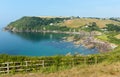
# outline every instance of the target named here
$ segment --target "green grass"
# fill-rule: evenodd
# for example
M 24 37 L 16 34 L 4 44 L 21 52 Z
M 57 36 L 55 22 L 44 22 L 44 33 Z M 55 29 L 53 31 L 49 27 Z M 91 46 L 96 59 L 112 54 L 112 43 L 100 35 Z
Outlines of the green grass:
M 115 36 L 115 38 L 120 39 L 120 34 L 119 34 Z
M 97 38 L 104 41 L 108 41 L 109 40 L 108 35 L 102 34 L 104 35 L 96 36 L 96 38 Z
M 90 23 L 95 22 L 96 22 L 97 26 L 100 28 L 106 27 L 106 24 L 111 24 L 112 23 L 116 25 L 120 25 L 120 22 L 115 21 L 107 19 L 106 20 L 100 19 L 102 20 L 98 19 L 96 19 L 92 18 L 94 19 L 88 18 L 79 18 L 81 19 L 76 19 L 68 20 L 64 22 L 62 22 L 62 24 L 67 26 L 68 27 L 75 28 L 79 28 L 77 27 L 83 26 Z
M 70 69 L 68 69 L 64 70 L 51 73 L 45 73 L 37 72 L 29 73 L 31 72 L 27 73 L 23 73 L 12 75 L 13 74 L 9 75 L 10 74 L 5 75 L 1 75 L 0 77 L 119 77 L 120 75 L 120 62 L 115 62 L 113 63 L 103 63 L 95 65 L 85 66 L 76 66 Z M 53 68 L 54 70 L 54 67 Z

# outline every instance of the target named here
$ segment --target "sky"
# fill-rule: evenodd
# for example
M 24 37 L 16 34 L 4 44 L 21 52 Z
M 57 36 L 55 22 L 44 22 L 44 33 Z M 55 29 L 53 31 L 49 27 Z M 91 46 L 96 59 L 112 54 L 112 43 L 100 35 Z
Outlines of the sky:
M 16 21 L 15 20 L 20 18 L 24 16 L 72 16 L 89 17 L 120 17 L 120 0 L 0 0 L 0 24 L 4 23 L 8 23 L 12 21 Z

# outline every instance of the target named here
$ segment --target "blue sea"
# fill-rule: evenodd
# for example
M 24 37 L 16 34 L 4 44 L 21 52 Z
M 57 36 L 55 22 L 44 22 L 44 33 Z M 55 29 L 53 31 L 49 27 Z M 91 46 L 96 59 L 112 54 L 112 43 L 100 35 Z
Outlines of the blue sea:
M 61 38 L 69 36 L 68 34 L 48 33 L 31 33 L 33 32 L 29 33 L 14 33 L 6 31 L 7 32 L 3 31 L 2 32 L 3 27 L 0 27 L 0 54 L 18 55 L 25 56 L 48 56 L 61 55 L 65 55 L 69 53 L 73 54 L 78 53 L 82 55 L 86 55 L 100 53 L 96 50 L 98 49 L 88 49 L 82 46 L 83 45 L 77 46 L 76 46 L 71 42 L 67 42 L 63 41 L 63 39 Z

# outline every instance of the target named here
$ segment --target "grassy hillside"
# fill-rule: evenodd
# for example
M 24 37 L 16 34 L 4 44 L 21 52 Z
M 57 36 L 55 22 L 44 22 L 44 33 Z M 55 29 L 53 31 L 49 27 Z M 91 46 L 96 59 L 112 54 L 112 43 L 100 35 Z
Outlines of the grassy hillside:
M 80 29 L 81 26 L 89 26 L 94 22 L 99 28 L 103 28 L 106 27 L 106 24 L 113 24 L 113 26 L 118 25 L 119 27 L 120 23 L 119 21 L 117 21 L 109 19 L 92 18 L 80 18 L 64 17 L 55 17 L 47 16 L 43 17 L 45 16 L 41 17 L 30 17 L 24 16 L 26 17 L 23 17 L 15 21 L 10 23 L 6 28 L 7 29 L 13 31 L 20 32 L 18 31 L 23 32 L 21 31 L 31 32 L 29 31 L 35 32 L 39 30 L 40 31 L 51 30 L 55 30 L 68 31 L 73 28 Z
M 83 26 L 90 23 L 95 22 L 96 22 L 97 26 L 99 26 L 99 28 L 102 28 L 106 26 L 106 24 L 111 24 L 120 25 L 120 22 L 115 21 L 107 19 L 103 20 L 105 19 L 95 19 L 91 18 L 93 19 L 89 18 L 79 18 L 81 19 L 76 19 L 68 20 L 62 23 L 65 25 L 69 27 L 76 28 L 80 26 Z
M 49 74 L 45 73 L 47 74 L 43 73 L 45 74 L 41 73 L 31 73 L 23 74 L 9 75 L 3 75 L 0 77 L 119 77 L 120 75 L 120 62 L 117 62 L 109 64 L 104 63 L 96 65 L 84 66 L 78 66 L 71 69 L 63 70 L 65 71 L 60 71 L 53 73 L 47 73 Z

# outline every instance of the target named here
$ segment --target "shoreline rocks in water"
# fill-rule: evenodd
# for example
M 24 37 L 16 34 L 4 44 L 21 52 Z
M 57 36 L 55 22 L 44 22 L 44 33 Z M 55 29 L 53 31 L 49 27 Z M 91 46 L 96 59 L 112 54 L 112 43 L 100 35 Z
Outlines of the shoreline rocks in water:
M 72 34 L 70 35 L 74 34 L 78 34 L 79 38 L 77 38 L 73 36 L 68 37 L 64 37 L 63 40 L 68 42 L 72 42 L 76 45 L 79 46 L 77 45 L 82 45 L 87 48 L 92 49 L 92 48 L 96 48 L 100 51 L 109 51 L 117 47 L 118 46 L 112 43 L 106 42 L 104 42 L 98 39 L 94 38 L 94 36 L 98 35 L 102 35 L 102 33 L 97 31 L 88 32 L 84 31 L 74 32 L 66 31 L 62 31 L 52 30 L 54 31 L 46 30 L 23 30 L 25 31 L 21 30 L 17 30 L 16 28 L 9 28 L 7 27 L 3 29 L 6 31 L 7 30 L 13 32 L 39 32 L 54 33 L 59 33 Z
M 71 37 L 65 37 L 68 39 L 65 39 L 68 43 L 69 41 L 74 43 L 76 45 L 82 45 L 87 48 L 90 49 L 96 48 L 99 50 L 97 51 L 104 52 L 108 52 L 112 50 L 118 46 L 112 43 L 102 41 L 93 37 L 85 36 L 80 38 L 76 40 L 75 36 L 73 39 L 73 36 L 69 36 Z M 68 40 L 69 39 L 71 40 Z M 73 40 L 73 41 L 72 42 L 72 40 Z
M 19 30 L 14 27 L 5 27 L 4 29 L 5 31 L 16 32 L 44 32 L 48 33 L 46 32 L 51 33 L 59 33 L 72 34 L 79 34 L 84 36 L 88 36 L 101 35 L 102 33 L 98 31 L 87 32 L 83 30 L 77 32 L 73 31 L 67 31 L 53 30 L 41 30 L 33 29 L 29 30 L 29 29 L 24 30 L 20 30 L 19 28 Z

